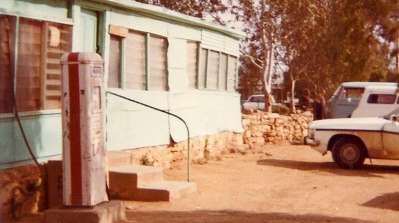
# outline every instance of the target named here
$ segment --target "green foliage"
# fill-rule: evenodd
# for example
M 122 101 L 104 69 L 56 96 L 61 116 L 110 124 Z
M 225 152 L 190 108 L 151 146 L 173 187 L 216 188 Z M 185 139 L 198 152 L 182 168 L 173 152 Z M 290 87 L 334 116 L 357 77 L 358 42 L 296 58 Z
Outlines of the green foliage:
M 172 0 L 135 0 L 138 2 L 155 5 L 167 8 L 174 11 L 180 12 L 180 13 L 203 19 L 207 16 L 212 17 L 213 21 L 219 24 L 224 25 L 226 24 L 224 20 L 221 16 L 221 13 L 226 12 L 227 8 L 225 1 L 221 0 L 178 0 L 180 1 Z
M 397 80 L 397 71 L 395 66 L 395 59 L 397 55 L 397 45 L 399 22 L 399 6 L 397 1 L 381 0 L 364 0 L 360 1 L 342 0 L 291 1 L 287 0 L 269 0 L 266 2 L 268 10 L 262 21 L 255 21 L 251 9 L 245 9 L 241 16 L 246 25 L 246 30 L 249 36 L 246 43 L 248 48 L 256 48 L 253 52 L 257 52 L 257 58 L 262 59 L 264 50 L 259 43 L 262 38 L 262 32 L 257 31 L 260 26 L 256 23 L 265 23 L 270 30 L 274 31 L 274 40 L 278 45 L 276 59 L 290 68 L 284 72 L 286 92 L 293 83 L 299 87 L 295 90 L 297 97 L 303 88 L 310 88 L 314 95 L 318 89 L 323 88 L 327 91 L 327 95 L 331 95 L 337 86 L 343 81 L 382 81 Z M 239 0 L 243 7 L 256 8 L 256 4 L 249 0 Z M 251 84 L 259 80 L 259 75 L 252 75 Z M 248 73 L 241 69 L 240 73 L 246 80 Z M 242 64 L 249 63 L 244 60 Z M 245 90 L 240 88 L 240 92 Z
M 273 113 L 277 113 L 282 115 L 286 115 L 290 114 L 290 110 L 287 106 L 283 105 L 273 105 L 272 107 L 272 111 Z

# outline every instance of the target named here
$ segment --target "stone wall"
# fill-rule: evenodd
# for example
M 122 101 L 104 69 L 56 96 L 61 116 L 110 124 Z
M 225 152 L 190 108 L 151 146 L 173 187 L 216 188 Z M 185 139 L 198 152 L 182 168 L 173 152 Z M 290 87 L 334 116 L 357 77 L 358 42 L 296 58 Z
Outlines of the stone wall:
M 242 122 L 244 130 L 244 134 L 243 139 L 244 143 L 250 146 L 269 144 L 303 144 L 304 138 L 307 134 L 308 125 L 313 119 L 313 114 L 309 111 L 297 113 L 299 114 L 284 115 L 280 115 L 276 113 L 270 113 L 259 111 L 254 111 L 250 110 L 247 114 L 242 114 Z
M 45 186 L 44 178 L 42 178 L 39 169 L 34 165 L 23 166 L 0 171 L 0 199 L 1 203 L 0 210 L 0 222 L 6 222 L 17 219 L 28 214 L 43 211 L 45 206 L 44 202 Z

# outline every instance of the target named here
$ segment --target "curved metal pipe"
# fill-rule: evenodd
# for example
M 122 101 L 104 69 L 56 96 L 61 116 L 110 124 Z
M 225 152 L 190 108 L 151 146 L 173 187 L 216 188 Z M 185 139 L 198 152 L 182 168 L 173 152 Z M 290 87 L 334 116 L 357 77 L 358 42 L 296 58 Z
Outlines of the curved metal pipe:
M 188 126 L 186 122 L 180 117 L 174 114 L 169 112 L 152 106 L 129 98 L 122 95 L 107 91 L 106 93 L 116 96 L 121 98 L 141 105 L 152 109 L 160 112 L 165 113 L 174 117 L 182 121 L 186 128 L 188 137 L 187 142 L 188 144 L 187 148 L 188 152 L 188 156 L 187 173 L 187 181 L 190 182 L 190 134 Z

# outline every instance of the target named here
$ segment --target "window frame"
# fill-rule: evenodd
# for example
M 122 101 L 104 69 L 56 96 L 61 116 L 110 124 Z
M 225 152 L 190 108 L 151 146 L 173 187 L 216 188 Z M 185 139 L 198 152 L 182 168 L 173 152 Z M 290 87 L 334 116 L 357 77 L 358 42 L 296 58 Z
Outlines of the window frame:
M 122 38 L 121 41 L 121 58 L 119 63 L 121 68 L 120 73 L 120 78 L 119 89 L 128 90 L 153 91 L 168 91 L 168 74 L 167 59 L 168 41 L 166 37 L 136 30 L 119 27 L 110 25 L 110 35 L 118 35 Z M 141 62 L 139 62 L 141 68 L 143 72 L 142 79 L 143 83 L 133 81 L 141 77 L 133 78 L 129 78 L 128 75 L 137 74 L 129 72 L 130 67 L 127 67 L 126 64 L 129 64 L 129 58 L 127 58 L 132 56 L 128 51 L 135 39 L 128 39 L 135 35 L 140 38 L 143 38 L 142 43 L 143 44 L 142 53 L 143 57 Z M 162 67 L 163 74 L 160 78 L 164 78 L 162 89 L 154 89 L 154 83 L 152 83 L 152 77 L 154 77 L 153 69 L 157 67 L 153 67 L 154 63 L 151 63 L 151 59 L 150 57 L 154 55 L 150 55 L 152 49 L 151 44 L 151 39 L 156 39 L 161 40 L 164 42 L 162 54 L 160 57 L 164 60 Z M 128 80 L 132 80 L 132 84 L 128 84 Z M 156 55 L 158 57 L 160 55 Z
M 200 47 L 199 52 L 198 72 L 198 76 L 197 81 L 198 85 L 197 89 L 202 90 L 217 91 L 224 92 L 236 92 L 237 87 L 238 71 L 238 60 L 237 56 L 236 56 L 223 52 Z M 209 84 L 210 74 L 210 68 L 212 65 L 211 63 L 215 61 L 219 64 L 213 64 L 214 68 L 216 66 L 218 67 L 217 76 L 217 86 L 212 88 Z M 213 60 L 210 56 L 211 52 L 219 54 L 217 60 Z
M 34 113 L 61 109 L 61 98 L 62 70 L 60 60 L 62 55 L 66 52 L 70 52 L 72 48 L 72 25 L 58 22 L 41 20 L 24 17 L 20 17 L 13 15 L 0 15 L 2 20 L 8 19 L 10 28 L 13 32 L 6 41 L 7 46 L 11 42 L 12 47 L 11 52 L 18 50 L 18 58 L 14 53 L 10 53 L 9 60 L 10 70 L 11 82 L 6 84 L 4 92 L 12 92 L 15 88 L 18 112 L 29 113 Z M 23 55 L 31 55 L 30 51 L 36 51 L 38 56 L 35 56 L 36 60 L 34 71 L 29 71 L 25 79 L 35 79 L 33 84 L 38 86 L 32 86 L 32 82 L 25 86 L 21 81 L 25 78 L 21 74 L 21 68 L 30 66 L 31 60 L 24 60 Z M 28 35 L 39 35 L 39 37 L 34 37 L 27 38 L 21 30 L 21 24 L 24 28 L 22 29 L 31 31 L 31 26 L 35 26 L 37 30 Z M 12 106 L 0 111 L 2 117 L 7 114 L 12 114 L 16 108 Z M 23 96 L 21 89 L 28 89 L 28 96 L 33 95 L 32 91 L 36 91 L 37 99 Z M 14 100 L 12 93 L 4 100 L 11 100 L 12 105 Z M 36 44 L 36 50 L 30 49 Z M 20 53 L 22 49 L 26 54 Z M 24 43 L 28 48 L 22 46 Z M 3 102 L 1 102 L 0 106 L 3 106 Z M 16 65 L 11 61 L 15 61 Z M 1 51 L 4 53 L 5 49 Z M 59 39 L 53 39 L 54 37 Z

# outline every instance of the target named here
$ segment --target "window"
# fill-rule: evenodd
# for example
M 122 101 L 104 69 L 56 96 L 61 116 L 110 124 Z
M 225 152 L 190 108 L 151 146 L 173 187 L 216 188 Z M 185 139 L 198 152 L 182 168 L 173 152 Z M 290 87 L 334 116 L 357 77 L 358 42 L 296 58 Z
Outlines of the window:
M 167 89 L 166 61 L 167 41 L 166 39 L 161 37 L 150 35 L 149 44 L 149 62 L 148 60 L 149 68 L 149 85 L 148 90 L 155 90 L 166 91 Z
M 199 67 L 198 88 L 202 90 L 235 91 L 236 89 L 237 58 L 237 57 L 223 53 L 206 49 L 201 49 L 200 62 Z
M 394 94 L 370 94 L 368 98 L 367 103 L 372 104 L 394 104 L 396 100 L 396 95 Z
M 131 31 L 129 31 L 126 38 L 125 51 L 126 57 L 125 62 L 126 60 L 125 75 L 125 85 L 127 89 L 143 90 L 147 90 L 146 71 L 146 36 L 144 33 L 140 33 Z
M 219 90 L 222 91 L 226 91 L 227 89 L 227 61 L 228 55 L 223 53 L 221 55 L 220 62 L 220 66 L 219 83 Z
M 341 98 L 351 98 L 360 99 L 364 91 L 364 88 L 346 88 L 341 92 L 340 97 Z
M 236 57 L 229 55 L 227 59 L 228 59 L 227 68 L 228 69 L 227 74 L 227 90 L 230 91 L 235 91 L 236 89 L 236 82 L 237 76 L 236 78 L 237 68 L 237 57 Z
M 209 56 L 208 64 L 207 83 L 207 89 L 212 90 L 218 90 L 219 78 L 219 52 L 214 51 L 210 51 L 208 56 Z
M 167 39 L 165 38 L 149 34 L 126 29 L 121 27 L 111 26 L 111 44 L 110 63 L 108 83 L 109 87 L 113 87 L 140 90 L 156 90 L 167 91 Z
M 111 88 L 120 88 L 121 86 L 121 56 L 121 50 L 122 38 L 118 36 L 114 35 L 110 35 L 110 53 L 108 71 L 108 87 Z
M 189 89 L 196 89 L 197 87 L 197 83 L 198 63 L 198 43 L 196 42 L 187 42 L 187 62 L 188 60 L 187 67 L 187 71 L 189 82 Z
M 208 52 L 210 52 L 206 49 L 201 49 L 200 60 L 200 67 L 199 65 L 200 72 L 199 70 L 198 87 L 199 89 L 204 90 L 207 88 L 206 82 L 207 78 L 208 57 Z
M 12 92 L 13 76 L 12 69 L 13 71 L 11 60 L 13 56 L 12 51 L 13 53 L 13 48 L 12 44 L 14 36 L 14 27 L 15 19 L 11 17 L 5 16 L 0 16 L 0 76 L 0 113 L 13 113 Z
M 19 111 L 33 111 L 45 109 L 57 109 L 61 107 L 61 70 L 60 59 L 63 53 L 71 51 L 71 26 L 22 18 L 19 19 L 18 30 L 15 30 L 17 19 L 11 16 L 0 15 L 1 30 L 0 37 L 1 41 L 0 54 L 2 58 L 0 64 L 0 113 L 9 113 L 13 111 L 12 104 L 13 99 L 12 92 L 14 75 L 13 66 L 13 62 L 15 45 L 16 34 L 18 39 L 18 50 L 16 80 L 16 98 Z

